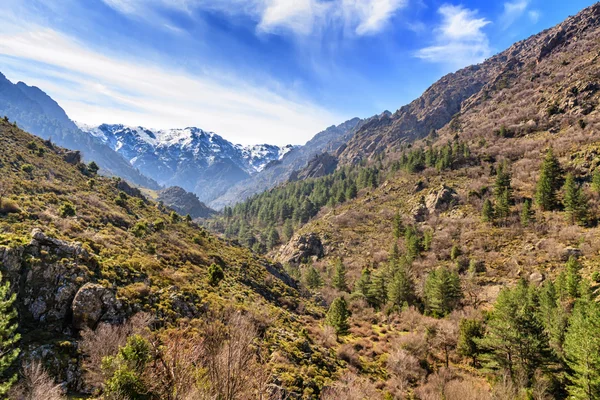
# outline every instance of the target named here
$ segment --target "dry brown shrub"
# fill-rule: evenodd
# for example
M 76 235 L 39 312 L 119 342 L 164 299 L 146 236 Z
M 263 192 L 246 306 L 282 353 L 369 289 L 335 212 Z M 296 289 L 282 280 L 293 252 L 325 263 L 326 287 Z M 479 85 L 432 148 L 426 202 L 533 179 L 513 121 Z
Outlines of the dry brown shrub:
M 330 385 L 324 388 L 321 396 L 321 400 L 360 400 L 369 399 L 376 400 L 382 398 L 382 394 L 377 389 L 374 384 L 367 379 L 350 372 L 348 372 L 339 379 Z
M 360 358 L 358 353 L 352 344 L 346 343 L 341 346 L 337 351 L 337 357 L 342 360 L 346 362 L 360 371 L 361 365 Z
M 47 372 L 38 360 L 24 366 L 22 370 L 22 377 L 18 384 L 10 391 L 10 398 L 16 400 L 63 400 L 67 398 L 63 396 L 61 386 L 56 384 L 53 379 Z

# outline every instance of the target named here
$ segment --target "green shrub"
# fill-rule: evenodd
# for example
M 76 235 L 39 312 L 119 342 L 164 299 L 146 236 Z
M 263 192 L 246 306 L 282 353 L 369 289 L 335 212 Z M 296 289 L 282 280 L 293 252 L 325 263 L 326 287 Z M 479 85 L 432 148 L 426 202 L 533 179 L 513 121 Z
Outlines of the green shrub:
M 64 202 L 60 207 L 58 211 L 59 211 L 59 215 L 63 218 L 74 216 L 76 215 L 76 209 L 75 207 L 72 203 L 68 202 Z
M 213 263 L 214 264 L 211 264 L 208 271 L 209 277 L 209 284 L 212 286 L 217 286 L 222 279 L 224 278 L 224 272 L 222 268 L 218 265 Z
M 24 164 L 21 166 L 21 170 L 25 173 L 30 174 L 32 173 L 34 168 L 33 165 L 29 164 Z

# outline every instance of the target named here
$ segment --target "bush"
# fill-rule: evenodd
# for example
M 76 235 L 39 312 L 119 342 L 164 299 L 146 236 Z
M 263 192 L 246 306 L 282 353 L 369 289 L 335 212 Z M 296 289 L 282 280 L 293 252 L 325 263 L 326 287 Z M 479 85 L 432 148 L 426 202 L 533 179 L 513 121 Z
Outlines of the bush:
M 218 265 L 213 263 L 209 268 L 208 272 L 209 276 L 209 284 L 212 286 L 217 286 L 224 277 L 224 272 L 222 268 Z
M 59 215 L 63 218 L 74 216 L 76 215 L 76 210 L 75 206 L 71 203 L 69 202 L 65 202 L 59 209 Z
M 31 174 L 34 168 L 33 165 L 29 164 L 23 164 L 21 167 L 21 169 L 24 173 Z

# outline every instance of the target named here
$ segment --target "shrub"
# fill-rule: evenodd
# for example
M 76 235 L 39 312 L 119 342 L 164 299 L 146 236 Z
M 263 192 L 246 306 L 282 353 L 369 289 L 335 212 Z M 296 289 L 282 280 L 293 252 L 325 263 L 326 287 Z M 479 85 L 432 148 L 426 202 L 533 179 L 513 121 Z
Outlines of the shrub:
M 25 173 L 30 174 L 32 173 L 34 168 L 33 165 L 29 164 L 24 164 L 21 166 L 21 170 Z
M 75 207 L 72 203 L 68 202 L 64 202 L 60 207 L 58 211 L 59 211 L 59 215 L 63 218 L 74 216 L 76 215 L 76 209 Z
M 224 277 L 224 272 L 222 268 L 218 265 L 213 263 L 214 264 L 211 264 L 208 271 L 209 277 L 209 284 L 212 286 L 217 286 Z
M 88 165 L 87 167 L 88 171 L 92 173 L 93 174 L 97 174 L 100 168 L 99 167 L 94 161 L 91 161 Z

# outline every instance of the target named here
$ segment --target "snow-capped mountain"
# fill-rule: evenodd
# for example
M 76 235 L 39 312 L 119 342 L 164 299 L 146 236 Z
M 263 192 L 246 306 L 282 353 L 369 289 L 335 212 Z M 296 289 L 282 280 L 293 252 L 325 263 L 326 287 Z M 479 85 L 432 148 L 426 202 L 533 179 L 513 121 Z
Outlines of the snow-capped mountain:
M 282 147 L 266 144 L 249 146 L 235 145 L 218 135 L 198 128 L 155 130 L 142 127 L 134 127 L 117 124 L 104 124 L 97 126 L 78 124 L 80 129 L 100 140 L 121 155 L 144 174 L 167 186 L 180 186 L 189 191 L 196 193 L 201 201 L 210 201 L 223 193 L 232 185 L 262 170 L 271 162 L 280 159 L 296 147 L 290 145 Z

